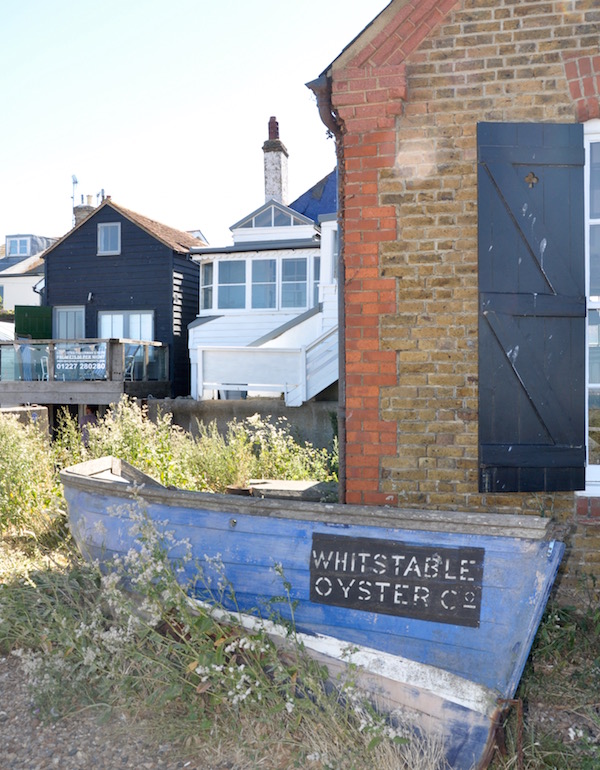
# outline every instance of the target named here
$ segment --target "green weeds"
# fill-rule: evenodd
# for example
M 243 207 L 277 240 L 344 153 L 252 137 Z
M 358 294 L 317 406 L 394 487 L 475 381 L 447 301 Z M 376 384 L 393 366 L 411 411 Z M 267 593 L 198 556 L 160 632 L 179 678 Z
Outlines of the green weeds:
M 113 512 L 134 528 L 139 546 L 102 569 L 74 561 L 37 568 L 32 562 L 27 570 L 0 585 L 0 651 L 18 655 L 29 680 L 33 697 L 44 718 L 56 718 L 90 704 L 105 710 L 126 709 L 154 722 L 157 733 L 178 739 L 183 747 L 194 747 L 195 755 L 210 757 L 216 743 L 265 767 L 306 767 L 318 770 L 358 770 L 372 766 L 387 770 L 433 770 L 444 767 L 439 744 L 415 735 L 407 724 L 400 733 L 376 713 L 356 690 L 351 673 L 331 684 L 326 670 L 307 655 L 292 633 L 276 645 L 260 620 L 249 630 L 237 613 L 189 601 L 190 586 L 177 580 L 177 575 L 193 566 L 185 543 L 177 543 L 168 531 L 158 532 L 135 504 Z M 199 570 L 193 581 L 206 581 L 206 590 L 232 594 L 225 576 L 214 584 Z M 178 561 L 168 561 L 166 553 L 180 553 Z M 282 573 L 283 588 L 281 600 L 288 595 Z
M 89 427 L 87 447 L 82 444 L 76 421 L 66 413 L 62 415 L 56 439 L 57 464 L 62 467 L 69 462 L 111 454 L 127 461 L 166 485 L 204 491 L 223 492 L 231 486 L 243 487 L 253 478 L 329 481 L 337 479 L 337 445 L 330 452 L 296 441 L 286 419 L 280 419 L 273 423 L 256 415 L 242 422 L 231 421 L 225 436 L 220 434 L 214 422 L 208 425 L 198 424 L 197 436 L 193 436 L 172 424 L 170 414 L 160 415 L 152 422 L 147 417 L 146 409 L 124 397 L 120 403 L 110 409 L 98 423 Z

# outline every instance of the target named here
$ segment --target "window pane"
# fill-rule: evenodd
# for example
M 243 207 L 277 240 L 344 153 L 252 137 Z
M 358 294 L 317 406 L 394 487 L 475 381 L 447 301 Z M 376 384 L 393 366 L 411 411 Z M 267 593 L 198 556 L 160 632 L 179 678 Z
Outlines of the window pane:
M 590 228 L 590 298 L 595 301 L 600 301 L 600 225 L 592 225 Z
M 294 259 L 282 259 L 282 300 L 281 304 L 283 308 L 298 307 L 305 307 L 307 303 L 307 262 L 305 258 L 298 258 Z
M 313 306 L 316 306 L 318 304 L 320 276 L 320 257 L 315 257 L 313 263 L 314 278 L 313 291 Z
M 596 310 L 589 310 L 588 319 L 588 336 L 589 358 L 589 382 L 597 384 L 600 382 L 600 311 Z
M 212 309 L 213 301 L 213 290 L 212 286 L 208 287 L 203 287 L 201 290 L 201 310 L 208 310 Z
M 212 309 L 213 287 L 213 276 L 214 272 L 212 263 L 201 264 L 201 288 L 200 297 L 201 305 L 200 304 L 201 310 Z
M 100 338 L 121 338 L 125 336 L 124 331 L 124 317 L 122 313 L 113 313 L 103 312 L 99 314 L 99 334 Z
M 201 279 L 202 286 L 212 285 L 213 281 L 213 263 L 209 263 L 201 265 L 201 273 L 202 281 Z
M 600 219 L 600 142 L 590 144 L 591 155 L 590 162 L 590 217 L 593 219 Z
M 272 227 L 272 207 L 255 216 L 254 227 Z
M 295 281 L 306 280 L 307 269 L 306 260 L 307 259 L 301 258 L 295 259 L 282 259 L 282 281 Z
M 245 283 L 245 261 L 236 261 L 234 262 L 224 262 L 219 264 L 219 284 L 228 284 Z
M 276 306 L 276 285 L 267 284 L 252 285 L 252 307 L 256 309 L 275 308 Z
M 273 258 L 266 260 L 254 260 L 252 263 L 252 279 L 253 283 L 269 282 L 267 283 L 275 282 L 276 278 L 276 262 Z
M 237 309 L 245 307 L 245 285 L 239 286 L 219 286 L 218 293 L 218 306 L 222 309 Z
M 306 282 L 302 283 L 286 283 L 282 285 L 282 307 L 288 308 L 295 307 L 302 307 L 306 306 Z
M 98 224 L 98 252 L 102 254 L 105 253 L 120 253 L 120 228 L 119 223 L 111 223 L 107 224 Z
M 273 214 L 274 226 L 291 226 L 291 216 L 288 214 L 277 209 L 273 209 Z
M 84 308 L 68 307 L 54 309 L 54 327 L 53 336 L 58 339 L 83 339 L 85 336 L 84 319 Z

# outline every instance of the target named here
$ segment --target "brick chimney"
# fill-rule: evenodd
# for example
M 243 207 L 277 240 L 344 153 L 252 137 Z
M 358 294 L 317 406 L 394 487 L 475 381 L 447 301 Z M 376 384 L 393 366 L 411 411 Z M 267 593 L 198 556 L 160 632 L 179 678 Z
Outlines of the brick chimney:
M 84 197 L 82 194 L 81 199 L 81 204 L 76 206 L 73 208 L 74 224 L 76 226 L 90 215 L 95 209 L 95 207 L 92 202 L 94 196 L 88 195 L 86 197 L 86 203 L 84 203 Z
M 279 126 L 275 117 L 271 117 L 268 126 L 268 140 L 263 144 L 264 160 L 265 201 L 272 199 L 285 204 L 288 196 L 288 172 L 287 168 L 288 152 L 285 146 L 279 138 Z

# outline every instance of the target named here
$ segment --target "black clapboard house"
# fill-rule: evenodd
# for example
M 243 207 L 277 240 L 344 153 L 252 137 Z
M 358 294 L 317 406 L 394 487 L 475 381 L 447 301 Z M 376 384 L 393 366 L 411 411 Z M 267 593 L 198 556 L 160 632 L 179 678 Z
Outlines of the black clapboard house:
M 15 346 L 15 361 L 10 360 L 11 349 L 2 350 L 1 403 L 79 404 L 110 404 L 123 393 L 139 398 L 184 396 L 190 393 L 187 326 L 196 317 L 199 287 L 199 268 L 189 257 L 190 248 L 206 245 L 201 238 L 164 225 L 129 210 L 106 198 L 97 208 L 82 206 L 75 209 L 76 223 L 74 228 L 45 251 L 45 282 L 42 294 L 42 307 L 29 309 L 35 318 L 38 311 L 47 318 L 46 333 L 40 334 L 39 322 L 33 334 L 21 333 L 22 346 Z M 84 216 L 77 222 L 78 209 L 83 209 Z

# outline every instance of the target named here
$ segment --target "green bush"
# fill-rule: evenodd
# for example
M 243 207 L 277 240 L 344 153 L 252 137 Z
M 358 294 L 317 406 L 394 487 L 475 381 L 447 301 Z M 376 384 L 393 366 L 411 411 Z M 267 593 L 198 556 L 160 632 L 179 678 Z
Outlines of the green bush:
M 51 518 L 57 491 L 52 454 L 48 437 L 32 424 L 23 426 L 13 415 L 0 415 L 0 531 L 13 530 L 19 533 L 28 532 L 37 535 L 45 528 Z
M 287 421 L 281 418 L 275 424 L 256 415 L 241 422 L 231 421 L 225 436 L 221 435 L 215 422 L 208 424 L 198 423 L 197 435 L 193 436 L 172 424 L 171 414 L 160 414 L 153 420 L 149 420 L 146 409 L 125 396 L 117 405 L 108 410 L 96 425 L 89 425 L 87 447 L 83 445 L 76 421 L 66 413 L 61 416 L 55 442 L 56 465 L 63 467 L 69 463 L 110 454 L 125 460 L 165 484 L 191 490 L 223 492 L 230 486 L 246 486 L 251 478 L 328 481 L 337 479 L 337 449 L 331 455 L 327 450 L 315 448 L 309 443 L 300 444 L 294 437 Z

